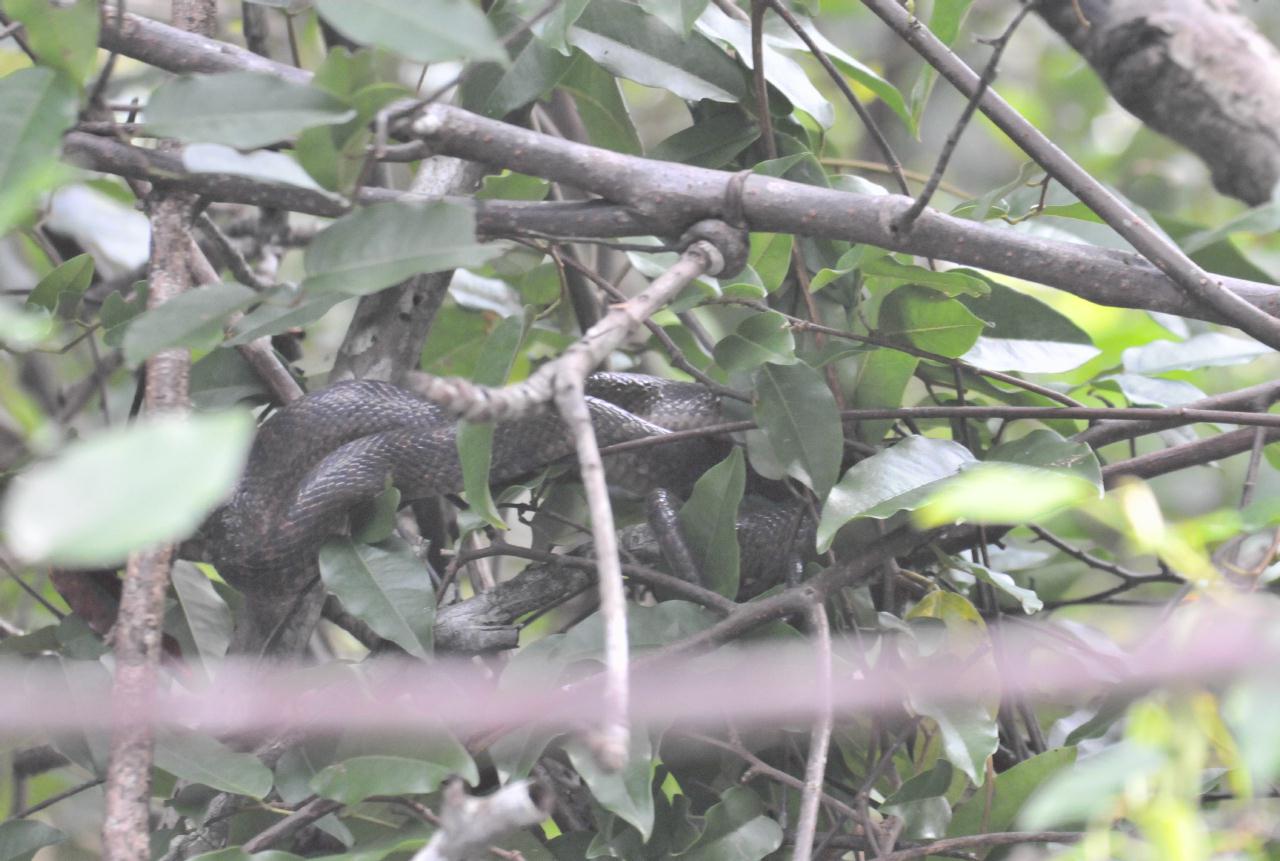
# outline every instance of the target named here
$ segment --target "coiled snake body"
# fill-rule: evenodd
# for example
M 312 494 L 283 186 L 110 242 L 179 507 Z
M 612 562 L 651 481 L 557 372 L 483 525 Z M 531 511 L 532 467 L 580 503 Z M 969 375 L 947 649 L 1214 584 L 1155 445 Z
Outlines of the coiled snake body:
M 306 396 L 285 407 L 263 424 L 252 448 L 243 477 L 229 501 L 213 513 L 201 532 L 209 555 L 224 578 L 255 602 L 278 601 L 301 588 L 300 572 L 313 571 L 319 544 L 343 528 L 351 509 L 395 485 L 404 501 L 461 490 L 463 479 L 457 448 L 457 421 L 442 408 L 405 389 L 377 381 L 345 381 Z M 700 385 L 627 374 L 595 374 L 588 381 L 589 408 L 600 446 L 717 422 L 721 415 L 717 396 Z M 608 458 L 605 468 L 612 483 L 638 495 L 656 487 L 686 494 L 696 479 L 725 455 L 728 445 L 719 439 L 689 438 Z M 557 415 L 547 412 L 496 424 L 491 461 L 491 481 L 504 483 L 573 454 L 573 439 Z M 756 503 L 744 506 L 739 528 L 744 551 L 744 583 L 772 575 L 804 525 L 796 507 Z M 623 547 L 643 558 L 647 556 L 644 529 L 623 536 Z

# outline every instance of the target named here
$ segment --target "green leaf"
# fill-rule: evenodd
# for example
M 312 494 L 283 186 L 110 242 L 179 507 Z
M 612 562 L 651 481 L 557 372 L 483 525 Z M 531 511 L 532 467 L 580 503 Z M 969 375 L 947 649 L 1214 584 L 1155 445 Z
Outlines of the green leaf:
M 887 296 L 881 306 L 877 333 L 886 338 L 904 342 L 914 347 L 951 358 L 962 356 L 972 347 L 983 330 L 985 323 L 957 300 L 946 297 L 931 289 L 914 285 L 906 285 L 895 290 Z
M 378 111 L 394 100 L 411 96 L 410 92 L 400 85 L 380 81 L 373 49 L 363 49 L 350 54 L 345 48 L 338 47 L 329 51 L 313 78 L 312 85 L 331 95 L 355 111 L 355 116 L 345 123 L 309 128 L 299 135 L 294 152 L 299 164 L 324 187 L 341 192 L 349 192 L 359 180 L 367 164 L 367 147 L 372 138 L 371 123 Z
M 231 613 L 226 603 L 214 588 L 209 578 L 195 565 L 184 560 L 174 563 L 171 578 L 180 607 L 200 656 L 207 661 L 219 659 L 225 655 L 230 641 L 232 626 Z
M 615 75 L 649 86 L 667 90 L 680 98 L 692 101 L 707 99 L 722 102 L 735 102 L 748 97 L 743 76 L 734 62 L 721 50 L 701 35 L 682 36 L 637 6 L 617 0 L 594 0 L 586 8 L 569 33 L 569 42 Z
M 526 39 L 509 68 L 503 69 L 494 65 L 480 66 L 462 83 L 463 107 L 486 116 L 499 119 L 514 111 L 546 96 L 560 81 L 574 63 L 574 59 L 553 49 L 538 38 Z
M 1094 450 L 1086 444 L 1073 440 L 1065 439 L 1051 430 L 1038 429 L 1018 439 L 998 445 L 988 452 L 987 460 L 1055 470 L 1069 473 L 1091 484 L 1100 491 L 1102 487 L 1101 468 Z
M 765 312 L 748 316 L 734 330 L 715 345 L 713 353 L 716 362 L 727 371 L 734 372 L 753 371 L 768 362 L 778 365 L 793 364 L 799 361 L 795 355 L 795 340 L 789 324 L 784 316 L 775 312 Z
M 456 442 L 463 473 L 464 487 L 471 510 L 496 529 L 507 529 L 506 524 L 493 501 L 489 485 L 492 448 L 495 426 L 492 422 L 464 422 L 459 425 Z M 513 315 L 500 321 L 486 341 L 484 349 L 479 356 L 472 380 L 478 384 L 488 386 L 501 386 L 506 383 L 526 332 L 526 315 Z
M 1082 443 L 1066 440 L 1050 430 L 1038 429 L 1017 440 L 997 446 L 988 453 L 987 461 L 967 469 L 934 490 L 926 504 L 917 510 L 918 522 L 933 525 L 960 520 L 987 523 L 1017 524 L 1037 521 L 1073 505 L 1102 496 L 1101 468 L 1091 448 Z
M 297 161 L 285 154 L 268 150 L 258 150 L 244 154 L 234 148 L 214 143 L 194 143 L 182 148 L 182 161 L 184 168 L 193 173 L 212 173 L 245 177 L 269 183 L 289 185 L 316 191 L 323 191 Z M 330 197 L 336 202 L 341 202 L 341 198 L 335 195 Z
M 490 23 L 478 7 L 463 0 L 434 0 L 427 15 L 417 0 L 367 0 L 353 4 L 345 0 L 316 0 L 316 10 L 324 20 L 345 36 L 357 42 L 378 45 L 415 62 L 431 63 L 443 60 L 486 60 L 506 64 L 507 56 Z
M 954 769 L 947 759 L 939 759 L 934 767 L 909 779 L 880 805 L 880 810 L 884 816 L 896 816 L 903 820 L 903 834 L 914 839 L 936 839 L 944 835 L 949 824 L 952 811 L 946 795 L 953 782 Z
M 654 802 L 652 789 L 653 769 L 651 742 L 646 732 L 639 730 L 631 732 L 628 760 L 621 770 L 613 771 L 603 768 L 594 754 L 582 743 L 574 742 L 564 745 L 571 763 L 591 791 L 593 797 L 606 809 L 636 828 L 647 843 L 651 835 L 654 819 Z
M 839 473 L 843 451 L 843 431 L 835 401 L 820 371 L 803 364 L 783 365 L 766 363 L 755 376 L 755 419 L 768 439 L 778 460 L 790 474 L 811 488 L 820 500 L 825 500 Z
M 247 313 L 229 329 L 230 336 L 225 341 L 225 346 L 236 346 L 248 343 L 262 337 L 282 333 L 294 328 L 305 326 L 320 319 L 336 305 L 351 298 L 340 293 L 333 293 L 299 297 L 291 291 L 282 290 L 278 293 L 260 296 L 261 304 Z
M 235 751 L 210 736 L 184 731 L 168 730 L 157 734 L 155 752 L 155 766 L 181 779 L 207 786 L 220 791 L 261 799 L 271 791 L 274 779 L 270 770 L 254 754 Z
M 572 96 L 588 135 L 589 142 L 596 146 L 622 153 L 634 155 L 642 154 L 643 148 L 626 103 L 622 96 L 618 80 L 584 52 L 574 51 L 574 61 L 560 82 L 560 88 Z
M 94 262 L 89 254 L 81 254 L 62 263 L 46 275 L 32 290 L 27 299 L 27 305 L 43 308 L 63 319 L 74 319 L 82 297 L 91 282 L 94 272 Z
M 924 504 L 934 487 L 976 461 L 968 450 L 954 441 L 913 436 L 856 464 L 847 471 L 832 491 L 823 509 L 817 535 L 819 552 L 828 551 L 837 531 L 851 520 L 861 517 L 884 519 L 902 510 L 913 510 Z
M 958 566 L 979 580 L 987 583 L 1017 601 L 1025 613 L 1031 614 L 1043 609 L 1043 603 L 1034 590 L 1019 586 L 1011 575 L 976 563 L 960 561 Z
M 937 38 L 949 47 L 953 45 L 973 0 L 935 0 L 928 23 L 929 28 Z M 910 94 L 910 110 L 913 129 L 918 127 L 930 95 L 937 79 L 937 71 L 927 62 L 922 68 Z
M 230 412 L 221 414 L 149 420 L 124 428 L 115 428 L 70 444 L 54 459 L 37 465 L 10 483 L 0 518 L 10 548 L 24 560 L 71 566 L 88 566 L 118 563 L 129 551 L 190 535 L 212 508 L 229 493 L 240 473 L 252 435 L 253 423 L 246 413 Z
M 327 588 L 337 596 L 346 610 L 366 623 L 380 636 L 395 643 L 415 657 L 427 658 L 432 648 L 436 600 L 429 574 L 405 542 L 390 539 L 379 545 L 357 545 L 347 538 L 334 538 L 323 544 L 319 555 L 320 575 Z
M 1072 370 L 1100 354 L 1088 334 L 1067 317 L 1038 299 L 984 277 L 990 292 L 984 296 L 959 295 L 958 300 L 988 324 L 974 345 L 963 357 L 966 362 L 988 370 L 1034 373 L 1060 373 Z
M 83 84 L 93 70 L 97 56 L 99 25 L 98 3 L 93 0 L 78 0 L 72 3 L 55 3 L 48 0 L 4 0 L 4 9 L 9 16 L 23 24 L 23 38 L 36 55 L 41 65 L 60 70 L 78 84 Z
M 1018 817 L 1019 826 L 1028 830 L 1043 830 L 1086 823 L 1111 813 L 1119 802 L 1125 786 L 1154 773 L 1165 764 L 1165 756 L 1155 749 L 1128 741 L 1123 741 L 1079 762 L 1071 768 L 1060 772 L 1044 783 L 1026 803 Z
M 1244 364 L 1273 353 L 1271 349 L 1253 340 L 1235 337 L 1219 332 L 1206 332 L 1180 342 L 1162 340 L 1124 350 L 1122 357 L 1125 372 L 1149 374 Z
M 0 824 L 0 861 L 29 861 L 39 849 L 64 842 L 67 836 L 61 831 L 36 820 L 10 820 Z
M 744 493 L 746 472 L 742 449 L 735 447 L 728 457 L 702 475 L 696 483 L 688 501 L 683 505 L 679 513 L 680 524 L 696 569 L 704 582 L 721 595 L 732 598 L 738 594 L 740 553 L 736 531 L 738 509 Z
M 356 113 L 334 97 L 314 87 L 284 80 L 270 74 L 244 71 L 209 75 L 185 75 L 166 82 L 152 94 L 146 108 L 146 126 L 151 133 L 184 141 L 218 143 L 242 149 L 253 149 L 277 142 L 311 127 L 346 122 Z
M 963 773 L 977 786 L 981 786 L 984 780 L 986 759 L 998 748 L 998 729 L 996 721 L 985 705 L 975 702 L 932 703 L 913 696 L 911 704 L 916 712 L 933 720 L 942 734 L 944 757 Z
M 359 756 L 326 767 L 311 780 L 311 788 L 320 796 L 347 804 L 355 804 L 372 795 L 405 795 L 426 794 L 436 791 L 444 780 L 466 768 L 471 762 L 437 762 L 393 756 Z
M 66 78 L 47 68 L 27 68 L 11 73 L 0 80 L 0 200 L 21 190 L 31 176 L 39 173 L 45 163 L 53 161 L 60 148 L 61 135 L 76 121 L 78 102 L 74 85 Z
M 1005 463 L 982 463 L 965 470 L 932 491 L 925 503 L 916 509 L 916 521 L 926 528 L 959 521 L 976 523 L 1013 525 L 1035 522 L 1085 501 L 1101 497 L 1101 491 L 1089 481 L 1065 472 Z
M 814 85 L 803 68 L 792 58 L 774 49 L 770 40 L 766 39 L 763 45 L 763 62 L 766 80 L 795 106 L 806 113 L 824 129 L 831 129 L 835 120 L 834 108 Z M 753 55 L 751 29 L 748 23 L 731 18 L 718 7 L 709 6 L 697 21 L 698 32 L 710 38 L 727 43 L 750 69 Z
M 691 126 L 677 132 L 659 143 L 649 151 L 648 156 L 656 160 L 676 162 L 713 169 L 725 167 L 759 137 L 759 128 L 752 123 L 746 122 L 737 110 L 710 111 Z
M 259 294 L 245 286 L 230 282 L 200 286 L 187 291 L 154 308 L 149 309 L 131 321 L 124 335 L 123 345 L 126 362 L 132 367 L 138 366 L 147 358 L 165 349 L 210 347 L 220 342 L 229 316 L 260 299 Z
M 947 836 L 957 836 L 1010 830 L 1018 813 L 1031 795 L 1042 785 L 1056 774 L 1072 767 L 1076 761 L 1077 748 L 1073 746 L 1053 749 L 1021 762 L 996 776 L 990 799 L 986 793 L 977 793 L 955 807 Z
M 783 831 L 776 821 L 766 814 L 763 804 L 755 793 L 745 787 L 731 786 L 721 794 L 721 800 L 707 811 L 705 829 L 694 845 L 686 852 L 675 856 L 685 861 L 757 861 L 776 851 L 783 844 Z
M 1169 407 L 1182 406 L 1207 397 L 1206 393 L 1196 386 L 1183 380 L 1171 380 L 1137 374 L 1115 374 L 1100 378 L 1097 383 L 1113 383 L 1131 405 L 1142 406 Z
M 177 778 L 224 792 L 255 798 L 265 798 L 274 781 L 270 771 L 255 755 L 234 751 L 215 738 L 192 732 L 165 731 L 156 734 L 156 768 L 163 769 Z
M 991 281 L 973 271 L 961 268 L 940 271 L 936 271 L 912 264 L 902 263 L 889 255 L 873 255 L 861 264 L 860 268 L 866 277 L 880 283 L 892 285 L 905 284 L 927 287 L 950 298 L 961 296 L 977 297 L 989 295 Z
M 862 355 L 859 361 L 850 407 L 860 409 L 888 408 L 895 409 L 901 406 L 904 393 L 914 374 L 919 360 L 915 357 L 897 350 L 881 348 L 872 350 Z M 858 437 L 868 444 L 878 444 L 895 422 L 891 420 L 877 421 L 860 421 L 857 426 Z
M 657 17 L 673 30 L 687 36 L 700 16 L 707 7 L 709 0 L 640 0 L 640 5 L 649 13 Z
M 391 202 L 367 207 L 344 217 L 328 227 L 307 247 L 304 258 L 307 277 L 302 286 L 310 294 L 331 293 L 362 295 L 378 291 L 414 275 L 478 265 L 498 255 L 500 247 L 478 243 L 475 235 L 474 214 L 470 207 L 442 202 L 423 205 L 411 203 Z
M 851 56 L 817 30 L 812 21 L 806 18 L 799 18 L 801 26 L 838 69 L 881 99 L 904 123 L 913 135 L 917 135 L 917 123 L 907 108 L 905 101 L 896 87 L 875 71 Z M 766 41 L 777 48 L 810 54 L 810 48 L 796 33 L 766 17 Z
M 104 341 L 108 346 L 121 347 L 128 328 L 126 324 L 146 311 L 147 282 L 136 282 L 133 286 L 134 297 L 127 301 L 121 293 L 110 293 L 103 302 L 99 310 L 98 318 L 104 330 Z

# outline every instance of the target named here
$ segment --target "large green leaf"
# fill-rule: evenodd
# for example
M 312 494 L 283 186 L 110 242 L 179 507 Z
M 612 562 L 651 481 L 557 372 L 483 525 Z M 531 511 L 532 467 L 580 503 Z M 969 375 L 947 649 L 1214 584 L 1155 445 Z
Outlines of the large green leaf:
M 892 447 L 868 458 L 850 468 L 833 489 L 823 509 L 817 533 L 818 548 L 822 552 L 828 551 L 837 531 L 851 520 L 861 517 L 886 518 L 902 510 L 912 510 L 924 504 L 933 488 L 976 460 L 968 450 L 953 441 L 912 436 Z
M 270 74 L 244 71 L 210 75 L 186 75 L 168 81 L 153 93 L 146 107 L 146 125 L 152 133 L 185 141 L 219 143 L 242 149 L 252 149 L 280 141 L 311 127 L 346 122 L 356 113 L 341 101 L 315 87 L 283 80 Z
M 107 431 L 71 444 L 54 459 L 34 466 L 10 484 L 0 516 L 9 547 L 23 559 L 70 566 L 87 566 L 118 563 L 129 551 L 190 535 L 212 508 L 228 494 L 238 477 L 248 449 L 254 425 L 245 412 L 149 420 Z
M 621 770 L 614 771 L 603 768 L 596 757 L 584 744 L 577 742 L 566 744 L 566 751 L 574 768 L 587 785 L 595 799 L 605 808 L 637 829 L 647 842 L 652 832 L 655 808 L 652 788 L 653 770 L 652 751 L 648 732 L 632 731 L 628 759 Z
M 485 60 L 506 63 L 507 55 L 489 22 L 477 6 L 464 0 L 435 0 L 427 11 L 417 0 L 364 0 L 356 4 L 345 0 L 316 0 L 316 8 L 321 17 L 341 33 L 358 42 L 378 45 L 415 62 L 428 63 L 444 60 Z
M 97 56 L 99 24 L 99 4 L 93 0 L 76 0 L 70 3 L 55 3 L 48 0 L 4 0 L 4 11 L 12 18 L 23 23 L 23 37 L 42 65 L 63 71 L 70 79 L 82 84 L 93 70 Z
M 694 845 L 686 852 L 674 856 L 685 861 L 758 861 L 776 851 L 782 845 L 783 831 L 776 821 L 767 814 L 759 797 L 749 789 L 739 786 L 732 786 L 722 793 L 721 800 L 707 811 L 705 829 Z
M 302 288 L 312 294 L 334 293 L 361 295 L 378 291 L 414 275 L 478 265 L 500 253 L 499 246 L 481 244 L 476 240 L 473 211 L 469 207 L 443 202 L 425 204 L 391 202 L 364 208 L 337 221 L 317 236 L 305 251 L 304 260 L 307 276 Z
M 790 57 L 778 51 L 766 40 L 763 49 L 763 60 L 766 80 L 796 106 L 808 114 L 825 129 L 831 128 L 835 120 L 835 109 L 810 80 L 803 67 Z M 753 59 L 751 27 L 748 23 L 731 18 L 716 6 L 710 5 L 697 21 L 697 30 L 707 37 L 727 43 L 749 68 Z
M 10 820 L 0 824 L 0 861 L 29 861 L 36 851 L 44 847 L 59 844 L 66 840 L 66 835 L 61 831 L 36 820 Z
M 1078 748 L 1070 746 L 1053 749 L 1024 761 L 997 775 L 990 798 L 986 793 L 978 793 L 955 807 L 947 836 L 956 836 L 1009 830 L 1026 801 L 1041 785 L 1056 774 L 1074 765 Z
M 993 448 L 983 463 L 974 465 L 934 489 L 925 504 L 917 510 L 917 519 L 928 526 L 959 520 L 984 523 L 1018 524 L 1037 521 L 1075 504 L 1100 497 L 1102 493 L 1101 469 L 1096 456 L 1088 445 L 1064 439 L 1050 430 L 1038 429 L 1018 439 Z
M 925 287 L 913 285 L 905 285 L 894 290 L 885 298 L 881 306 L 877 333 L 885 338 L 902 341 L 917 348 L 952 358 L 962 356 L 972 347 L 983 330 L 985 323 L 960 302 Z
M 584 52 L 574 50 L 572 63 L 559 83 L 560 88 L 571 95 L 587 133 L 589 142 L 596 146 L 632 155 L 642 155 L 643 148 L 626 103 L 622 96 L 618 80 Z
M 689 499 L 679 513 L 680 523 L 696 569 L 705 583 L 722 595 L 732 598 L 737 595 L 739 585 L 740 553 L 736 532 L 737 514 L 745 487 L 746 469 L 742 450 L 735 447 L 727 458 L 703 474 L 696 483 Z
M 742 71 L 725 53 L 701 35 L 682 36 L 637 6 L 617 0 L 594 0 L 585 10 L 569 33 L 569 42 L 614 74 L 642 84 L 667 90 L 681 98 L 692 101 L 707 99 L 723 102 L 735 102 L 747 97 Z
M 319 555 L 320 575 L 328 590 L 337 596 L 346 610 L 365 622 L 380 636 L 395 643 L 416 657 L 427 658 L 432 648 L 436 600 L 430 577 L 423 565 L 404 542 L 391 538 L 379 545 L 357 545 L 347 538 L 334 538 L 324 543 Z
M 1123 361 L 1125 371 L 1132 373 L 1158 374 L 1167 372 L 1243 364 L 1273 353 L 1271 349 L 1253 340 L 1236 337 L 1220 332 L 1206 332 L 1180 342 L 1162 340 L 1124 350 Z
M 374 755 L 353 757 L 327 767 L 312 779 L 311 787 L 318 795 L 348 804 L 354 804 L 372 795 L 403 795 L 426 794 L 436 791 L 444 780 L 466 768 L 466 763 Z
M 493 502 L 489 482 L 493 439 L 495 427 L 492 422 L 464 422 L 459 425 L 456 442 L 463 473 L 464 487 L 471 510 L 496 529 L 506 529 L 506 524 Z M 526 331 L 525 315 L 513 315 L 503 319 L 490 334 L 480 355 L 472 379 L 478 384 L 488 386 L 501 386 L 506 383 Z
M 843 431 L 835 401 L 820 371 L 803 364 L 783 365 L 766 363 L 755 376 L 756 396 L 754 410 L 756 421 L 769 440 L 776 458 L 790 474 L 810 487 L 820 500 L 825 500 L 839 473 L 843 452 Z
M 163 350 L 175 348 L 208 348 L 220 342 L 229 316 L 258 300 L 260 296 L 249 288 L 233 282 L 205 285 L 189 290 L 134 318 L 129 324 L 124 336 L 123 344 L 126 361 L 132 366 L 137 366 L 150 356 Z
M 38 173 L 42 164 L 52 161 L 56 155 L 63 132 L 75 122 L 78 106 L 74 85 L 65 77 L 48 68 L 26 68 L 0 78 L 0 201 L 20 191 L 33 175 Z
M 159 733 L 156 738 L 155 757 L 156 766 L 181 779 L 207 786 L 220 791 L 261 799 L 271 791 L 274 779 L 270 770 L 254 754 L 235 751 L 210 736 L 183 731 L 170 730 Z
M 985 279 L 990 292 L 984 296 L 963 295 L 956 298 L 988 325 L 972 348 L 962 356 L 965 361 L 985 369 L 1029 373 L 1059 373 L 1074 369 L 1100 354 L 1089 335 L 1067 317 L 1038 299 L 989 279 Z

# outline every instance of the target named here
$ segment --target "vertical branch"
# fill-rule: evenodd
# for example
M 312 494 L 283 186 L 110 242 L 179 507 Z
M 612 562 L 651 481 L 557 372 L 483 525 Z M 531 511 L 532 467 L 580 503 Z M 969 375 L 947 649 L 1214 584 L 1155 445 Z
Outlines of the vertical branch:
M 809 609 L 809 620 L 812 633 L 815 639 L 818 663 L 816 678 L 818 715 L 815 719 L 811 733 L 810 746 L 799 813 L 797 820 L 793 861 L 810 861 L 816 829 L 818 811 L 822 796 L 826 765 L 833 722 L 831 697 L 832 649 L 829 624 L 824 604 L 819 599 Z
M 105 816 L 102 832 L 104 857 L 112 861 L 139 861 L 149 858 L 149 801 L 154 734 L 149 726 L 130 719 L 144 712 L 158 677 L 164 600 L 175 549 L 171 543 L 132 553 L 127 563 L 114 639 L 115 673 L 112 709 L 116 720 L 107 773 Z M 163 193 L 152 200 L 150 216 L 152 243 L 149 279 L 148 309 L 155 308 L 179 294 L 192 283 L 186 263 L 192 202 L 189 197 Z M 160 351 L 146 361 L 144 410 L 150 416 L 187 411 L 190 354 L 184 349 Z
M 172 543 L 133 552 L 128 558 L 114 637 L 115 673 L 112 696 L 114 727 L 106 778 L 104 823 L 102 829 L 103 857 L 111 861 L 144 861 L 150 857 L 150 798 L 154 735 L 150 725 L 131 719 L 144 713 L 158 678 L 164 604 L 174 552 Z M 148 311 L 170 301 L 192 285 L 187 262 L 195 200 L 191 195 L 154 189 L 148 201 L 151 236 Z M 145 364 L 144 412 L 151 416 L 186 413 L 189 409 L 190 353 L 184 349 L 168 349 L 149 357 Z M 215 32 L 217 7 L 215 0 L 174 0 L 173 23 L 183 29 L 210 37 Z
M 763 147 L 767 158 L 775 159 L 779 156 L 773 132 L 769 107 L 763 48 L 763 19 L 768 6 L 763 0 L 753 0 L 751 15 L 752 59 L 753 86 Z
M 625 765 L 629 748 L 629 687 L 628 642 L 625 594 L 616 533 L 602 460 L 585 397 L 583 376 L 571 372 L 556 375 L 555 401 L 560 414 L 573 435 L 583 484 L 591 517 L 592 536 L 596 547 L 599 603 L 603 624 L 605 677 L 604 688 L 604 721 L 592 746 L 597 756 L 605 767 L 616 770 Z

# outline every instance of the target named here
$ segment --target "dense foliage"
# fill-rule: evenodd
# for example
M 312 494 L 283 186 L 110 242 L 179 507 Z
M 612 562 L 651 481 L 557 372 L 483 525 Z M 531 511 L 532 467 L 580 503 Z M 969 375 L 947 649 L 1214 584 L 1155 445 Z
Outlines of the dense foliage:
M 179 547 L 163 609 L 162 687 L 214 685 L 243 600 L 186 541 L 238 480 L 255 427 L 284 399 L 260 363 L 282 365 L 308 392 L 350 375 L 413 382 L 413 371 L 496 386 L 519 382 L 574 343 L 600 315 L 674 266 L 690 203 L 652 196 L 683 165 L 723 171 L 709 215 L 794 228 L 751 231 L 748 266 L 728 278 L 699 277 L 607 359 L 608 369 L 707 382 L 721 392 L 735 447 L 678 502 L 678 519 L 702 585 L 676 594 L 631 569 L 627 591 L 630 648 L 720 661 L 760 703 L 776 702 L 787 680 L 759 675 L 734 649 L 836 639 L 835 686 L 898 675 L 909 688 L 890 703 L 770 722 L 732 716 L 686 726 L 700 692 L 691 680 L 661 720 L 632 725 L 627 763 L 611 771 L 586 731 L 521 727 L 423 734 L 329 731 L 256 758 L 245 738 L 167 728 L 158 734 L 150 793 L 155 858 L 212 850 L 176 838 L 210 833 L 218 857 L 408 858 L 435 833 L 455 774 L 480 796 L 531 775 L 557 802 L 541 826 L 491 835 L 493 857 L 711 859 L 1000 856 L 1022 852 L 1092 858 L 1272 857 L 1280 750 L 1274 678 L 1216 676 L 1276 657 L 1268 641 L 1179 641 L 1229 617 L 1267 626 L 1280 517 L 1271 403 L 1280 399 L 1275 351 L 1206 311 L 1174 316 L 1167 301 L 1132 294 L 1115 308 L 1092 302 L 1139 267 L 1124 236 L 981 118 L 965 126 L 931 207 L 954 218 L 947 248 L 885 206 L 901 189 L 867 123 L 902 157 L 910 195 L 930 177 L 966 99 L 860 3 L 795 3 L 798 22 L 866 116 L 860 119 L 806 41 L 768 4 L 674 0 L 222 2 L 213 37 L 147 29 L 92 1 L 4 0 L 0 57 L 0 639 L 3 679 L 96 694 L 122 660 L 111 630 L 126 558 L 169 541 Z M 313 637 L 314 685 L 355 677 L 375 688 L 392 656 L 433 667 L 448 607 L 510 583 L 534 558 L 583 546 L 587 508 L 575 471 L 558 465 L 490 489 L 491 433 L 473 422 L 458 434 L 466 491 L 410 507 L 390 487 L 319 553 L 319 577 L 340 605 Z M 1009 35 L 994 90 L 1203 268 L 1266 289 L 1276 280 L 1275 204 L 1249 208 L 1216 194 L 1196 159 L 1123 113 L 1085 63 L 1032 15 Z M 109 747 L 103 725 L 49 733 L 15 688 L 0 695 L 0 859 L 97 857 Z M 578 581 L 535 610 L 494 622 L 520 641 L 470 665 L 504 685 L 565 682 L 596 671 L 606 635 L 591 591 Z M 814 516 L 799 566 L 740 594 L 739 517 L 762 480 Z M 981 70 L 1018 5 L 916 0 L 912 19 Z M 406 121 L 405 99 L 447 104 L 536 134 L 472 141 L 484 170 L 441 179 L 428 156 L 473 154 Z M 150 237 L 166 199 L 186 201 L 190 290 L 147 303 L 172 274 Z M 975 679 L 935 699 L 909 683 L 940 660 L 986 667 L 1007 647 L 1021 680 L 1004 693 Z M 731 185 L 741 171 L 832 192 L 886 247 L 846 240 L 790 185 Z M 190 354 L 189 416 L 154 408 L 157 357 Z M 537 207 L 601 197 L 635 220 L 571 231 Z M 630 156 L 610 179 L 592 175 L 590 150 L 554 161 L 559 138 Z M 1168 661 L 1126 664 L 1126 648 L 1168 643 Z M 1102 265 L 1069 283 L 1068 242 Z M 645 506 L 616 498 L 619 525 L 644 522 Z M 819 800 L 816 838 L 797 823 L 811 798 Z M 1129 410 L 1104 427 L 1090 410 Z M 981 240 L 988 266 L 963 265 Z M 468 654 L 457 624 L 447 651 Z M 211 37 L 248 50 L 210 52 Z M 1175 417 L 1186 405 L 1219 413 Z

